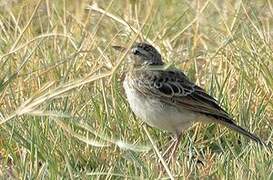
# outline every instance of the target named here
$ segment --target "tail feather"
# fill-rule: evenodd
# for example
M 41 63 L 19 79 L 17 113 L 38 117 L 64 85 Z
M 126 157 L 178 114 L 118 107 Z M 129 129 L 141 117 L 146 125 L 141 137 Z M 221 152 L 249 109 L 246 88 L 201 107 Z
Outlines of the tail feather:
M 235 131 L 240 133 L 254 141 L 260 145 L 264 147 L 268 150 L 273 151 L 273 144 L 270 142 L 267 144 L 257 136 L 255 134 L 251 133 L 243 128 L 239 126 L 234 123 L 224 123 L 225 126 Z
M 263 141 L 256 135 L 252 133 L 251 133 L 245 129 L 241 127 L 240 126 L 235 124 L 231 119 L 226 120 L 217 119 L 217 123 L 219 123 L 229 128 L 230 128 L 230 129 L 242 134 L 243 135 L 249 138 L 257 143 L 261 145 L 265 145 L 267 144 Z M 218 121 L 220 120 L 220 122 Z
M 231 123 L 228 123 L 224 125 L 228 126 L 227 127 L 242 134 L 247 137 L 259 144 L 264 145 L 266 144 L 256 135 L 252 133 L 251 133 L 245 129 L 239 126 L 234 123 L 230 124 Z

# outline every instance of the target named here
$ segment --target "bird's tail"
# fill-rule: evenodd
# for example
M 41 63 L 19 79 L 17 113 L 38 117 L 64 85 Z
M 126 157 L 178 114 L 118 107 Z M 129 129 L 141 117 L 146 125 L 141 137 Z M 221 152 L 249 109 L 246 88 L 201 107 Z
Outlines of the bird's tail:
M 239 126 L 234 123 L 230 124 L 232 123 L 226 123 L 225 125 L 229 128 L 240 133 L 254 141 L 258 143 L 258 144 L 265 145 L 265 143 L 256 135 L 252 133 L 251 133 L 245 129 Z
M 226 121 L 228 120 L 220 120 L 221 121 L 220 124 L 221 124 L 229 128 L 230 128 L 230 129 L 242 134 L 247 137 L 259 144 L 262 145 L 263 145 L 267 146 L 265 142 L 261 140 L 258 136 L 252 133 L 251 133 L 245 129 L 241 127 L 240 126 L 235 124 L 232 120 Z M 219 124 L 219 119 L 218 118 L 218 122 Z

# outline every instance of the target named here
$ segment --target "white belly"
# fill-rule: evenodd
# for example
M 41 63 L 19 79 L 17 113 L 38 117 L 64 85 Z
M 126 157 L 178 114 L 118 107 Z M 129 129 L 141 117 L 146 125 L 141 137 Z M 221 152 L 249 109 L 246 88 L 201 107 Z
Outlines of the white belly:
M 166 130 L 173 133 L 178 133 L 190 127 L 195 120 L 197 120 L 198 116 L 197 114 L 185 109 L 179 108 L 179 109 L 161 102 L 158 99 L 154 98 L 145 97 L 138 92 L 128 84 L 128 80 L 125 80 L 123 84 L 130 107 L 137 117 L 141 118 L 143 121 L 154 127 Z

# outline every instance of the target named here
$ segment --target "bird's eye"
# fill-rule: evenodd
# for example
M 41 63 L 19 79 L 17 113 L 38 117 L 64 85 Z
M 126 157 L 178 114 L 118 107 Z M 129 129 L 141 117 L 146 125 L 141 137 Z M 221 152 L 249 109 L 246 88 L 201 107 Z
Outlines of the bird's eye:
M 135 49 L 132 49 L 132 53 L 135 55 L 140 55 L 141 54 L 139 50 L 137 48 L 133 48 Z

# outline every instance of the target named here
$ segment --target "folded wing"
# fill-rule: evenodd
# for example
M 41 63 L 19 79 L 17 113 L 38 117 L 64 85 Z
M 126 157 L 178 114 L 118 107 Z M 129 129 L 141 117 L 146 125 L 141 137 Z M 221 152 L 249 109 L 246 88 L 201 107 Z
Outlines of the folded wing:
M 135 77 L 133 78 L 136 82 L 134 84 L 136 89 L 141 93 L 148 95 L 152 95 L 157 98 L 161 101 L 179 108 L 183 108 L 212 117 L 212 121 L 218 123 L 222 124 L 238 132 L 239 132 L 257 142 L 263 145 L 263 142 L 255 135 L 249 132 L 236 124 L 226 111 L 221 108 L 218 104 L 216 100 L 205 92 L 206 91 L 193 83 L 187 78 L 185 74 L 180 71 L 171 69 L 173 70 L 159 70 L 141 71 L 140 73 L 136 73 Z

